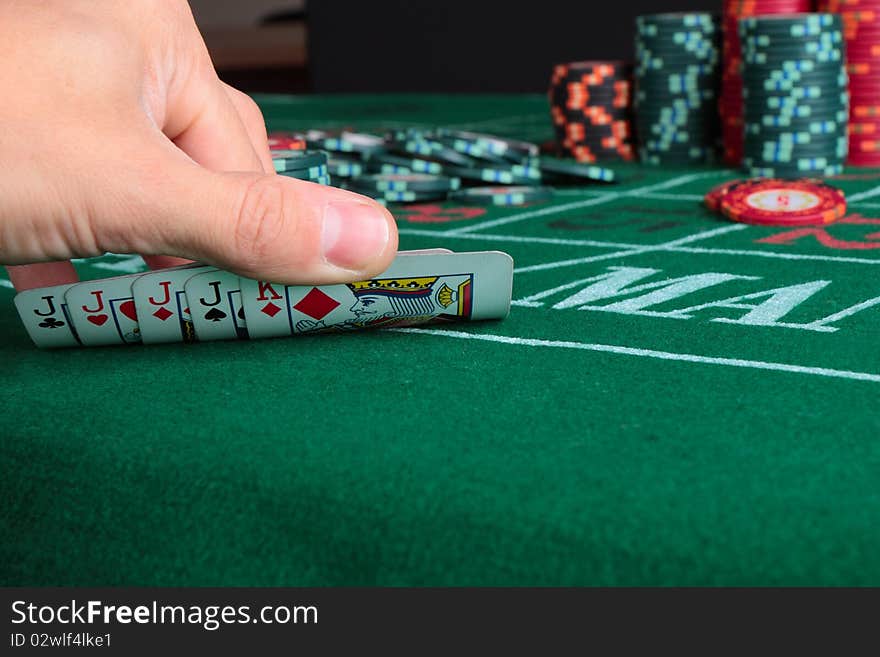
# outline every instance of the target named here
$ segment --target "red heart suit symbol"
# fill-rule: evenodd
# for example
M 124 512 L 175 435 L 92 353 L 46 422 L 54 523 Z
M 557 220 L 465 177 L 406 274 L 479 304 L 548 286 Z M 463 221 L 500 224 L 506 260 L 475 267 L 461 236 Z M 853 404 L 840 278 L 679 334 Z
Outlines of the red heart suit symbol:
M 127 317 L 133 321 L 137 321 L 137 317 L 135 305 L 133 301 L 126 301 L 119 306 L 119 310 Z
M 87 317 L 88 321 L 98 326 L 102 326 L 108 319 L 108 315 L 104 314 L 94 315 Z

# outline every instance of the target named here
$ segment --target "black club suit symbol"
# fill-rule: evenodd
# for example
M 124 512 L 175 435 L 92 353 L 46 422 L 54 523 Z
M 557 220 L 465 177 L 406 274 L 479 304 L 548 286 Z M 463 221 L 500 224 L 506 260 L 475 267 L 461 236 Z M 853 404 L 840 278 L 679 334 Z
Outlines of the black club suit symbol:
M 39 327 L 53 329 L 63 327 L 65 324 L 65 322 L 60 321 L 55 318 L 49 318 L 40 323 L 39 322 Z

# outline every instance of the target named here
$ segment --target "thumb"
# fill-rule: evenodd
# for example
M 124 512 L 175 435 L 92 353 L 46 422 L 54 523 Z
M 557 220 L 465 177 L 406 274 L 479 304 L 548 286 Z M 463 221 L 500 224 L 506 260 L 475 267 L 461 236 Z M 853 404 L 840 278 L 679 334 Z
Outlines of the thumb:
M 247 277 L 287 284 L 331 284 L 371 278 L 385 270 L 396 254 L 398 240 L 395 220 L 385 208 L 367 197 L 335 188 L 273 174 L 212 172 L 196 164 L 172 147 L 175 152 L 165 156 L 159 175 L 153 166 L 148 176 L 144 171 L 137 185 L 128 185 L 127 190 L 137 189 L 136 211 L 115 222 L 111 231 L 133 251 L 141 253 L 171 255 L 198 260 Z

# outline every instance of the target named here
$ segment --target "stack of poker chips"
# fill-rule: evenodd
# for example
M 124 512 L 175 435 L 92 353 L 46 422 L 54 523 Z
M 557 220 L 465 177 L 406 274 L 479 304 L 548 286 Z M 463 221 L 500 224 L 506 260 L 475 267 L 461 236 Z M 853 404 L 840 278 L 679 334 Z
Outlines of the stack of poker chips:
M 553 125 L 559 150 L 581 162 L 597 162 L 607 160 L 632 160 L 634 156 L 632 141 L 632 95 L 631 66 L 619 61 L 588 61 L 555 65 L 553 70 L 548 94 Z
M 820 0 L 819 10 L 839 13 L 841 18 L 846 46 L 846 57 L 850 93 L 849 154 L 848 163 L 857 166 L 880 166 L 880 0 Z
M 294 149 L 272 149 L 271 154 L 276 174 L 326 185 L 331 184 L 328 166 L 328 156 L 326 152 L 321 151 Z
M 640 161 L 650 164 L 695 164 L 713 160 L 716 148 L 718 122 L 716 110 L 720 56 L 720 30 L 716 18 L 707 13 L 668 13 L 641 16 L 637 18 L 635 89 L 636 130 Z
M 724 0 L 722 17 L 723 55 L 721 93 L 718 106 L 721 122 L 723 153 L 723 160 L 726 164 L 738 166 L 742 163 L 744 143 L 743 109 L 742 52 L 739 34 L 739 20 L 744 18 L 765 15 L 809 12 L 812 8 L 812 0 Z
M 740 20 L 740 36 L 743 50 L 744 142 L 743 167 L 753 176 L 788 178 L 837 175 L 842 172 L 847 156 L 848 97 L 840 16 L 825 13 L 781 15 L 750 18 Z

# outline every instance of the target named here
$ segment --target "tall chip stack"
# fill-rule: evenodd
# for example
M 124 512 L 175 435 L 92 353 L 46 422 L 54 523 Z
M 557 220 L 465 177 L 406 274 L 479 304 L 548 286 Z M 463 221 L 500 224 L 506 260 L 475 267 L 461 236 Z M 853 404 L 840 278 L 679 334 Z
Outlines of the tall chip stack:
M 742 19 L 739 24 L 743 55 L 744 141 L 743 167 L 752 176 L 788 178 L 836 175 L 842 173 L 848 151 L 848 98 L 842 26 L 840 15 L 824 13 L 765 16 Z
M 850 118 L 849 131 L 850 143 L 848 163 L 857 166 L 880 166 L 880 0 L 819 0 L 819 10 L 838 13 L 841 17 L 846 45 L 847 71 L 849 75 L 850 95 Z
M 631 115 L 632 99 L 631 66 L 619 61 L 588 61 L 555 65 L 553 69 L 549 92 L 551 116 L 556 134 L 556 143 L 562 153 L 573 157 L 579 161 L 590 163 L 609 160 L 632 160 L 634 156 Z
M 738 166 L 742 163 L 744 141 L 742 83 L 742 51 L 740 42 L 738 21 L 743 18 L 764 15 L 798 13 L 809 12 L 812 8 L 813 0 L 724 0 L 722 18 L 723 50 L 722 79 L 721 94 L 718 107 L 721 120 L 723 155 L 723 161 L 728 165 Z
M 666 13 L 639 16 L 637 20 L 635 86 L 636 131 L 639 157 L 643 163 L 658 165 L 664 164 L 685 165 L 713 161 L 717 149 L 718 121 L 716 108 L 719 80 L 720 48 L 720 27 L 716 18 L 708 13 Z

